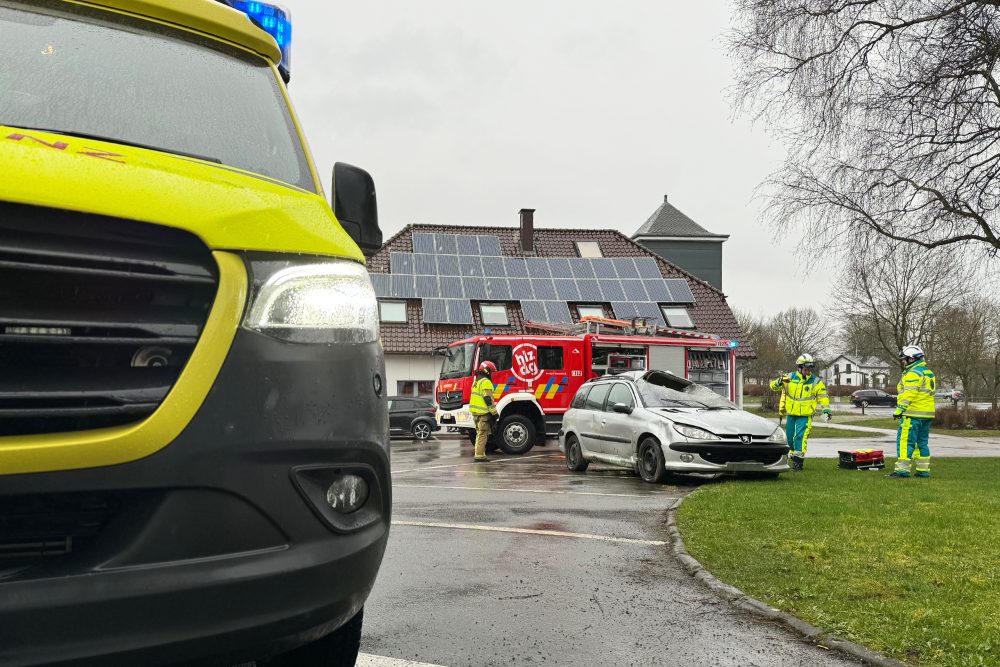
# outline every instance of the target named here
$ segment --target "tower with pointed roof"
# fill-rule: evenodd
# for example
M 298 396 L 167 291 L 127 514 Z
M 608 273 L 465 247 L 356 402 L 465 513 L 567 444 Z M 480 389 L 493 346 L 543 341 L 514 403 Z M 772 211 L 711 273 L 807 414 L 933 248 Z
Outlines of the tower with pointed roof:
M 730 236 L 711 233 L 682 212 L 668 201 L 666 194 L 662 203 L 632 236 L 634 241 L 666 260 L 688 271 L 718 289 L 722 290 L 722 245 Z

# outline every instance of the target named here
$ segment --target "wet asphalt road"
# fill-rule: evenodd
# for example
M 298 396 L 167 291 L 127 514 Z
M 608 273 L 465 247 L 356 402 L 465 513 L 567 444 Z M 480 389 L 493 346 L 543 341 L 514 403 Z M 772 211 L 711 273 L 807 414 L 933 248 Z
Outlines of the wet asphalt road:
M 664 523 L 667 509 L 695 486 L 647 485 L 632 473 L 594 465 L 584 474 L 567 472 L 559 450 L 552 444 L 521 457 L 494 456 L 494 462 L 484 466 L 471 464 L 471 448 L 464 440 L 440 438 L 423 443 L 393 440 L 394 509 L 392 534 L 379 577 L 366 609 L 362 652 L 452 667 L 468 665 L 693 665 L 717 666 L 784 665 L 850 665 L 856 663 L 804 642 L 786 630 L 733 610 L 690 577 L 667 551 Z

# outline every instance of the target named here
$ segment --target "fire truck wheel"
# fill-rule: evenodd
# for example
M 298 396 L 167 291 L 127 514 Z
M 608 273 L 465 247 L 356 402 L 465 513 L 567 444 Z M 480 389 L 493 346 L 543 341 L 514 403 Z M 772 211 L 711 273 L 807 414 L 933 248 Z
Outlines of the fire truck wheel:
M 535 427 L 530 419 L 522 415 L 514 414 L 501 419 L 498 434 L 500 448 L 506 453 L 512 455 L 519 455 L 528 452 L 534 445 L 536 437 Z
M 655 438 L 649 437 L 640 442 L 638 453 L 638 461 L 637 465 L 638 471 L 641 477 L 645 482 L 654 483 L 662 483 L 666 476 L 664 464 L 664 458 L 660 443 Z
M 578 438 L 574 435 L 568 435 L 566 439 L 566 465 L 569 470 L 577 472 L 582 472 L 586 470 L 590 463 L 583 457 L 580 444 Z

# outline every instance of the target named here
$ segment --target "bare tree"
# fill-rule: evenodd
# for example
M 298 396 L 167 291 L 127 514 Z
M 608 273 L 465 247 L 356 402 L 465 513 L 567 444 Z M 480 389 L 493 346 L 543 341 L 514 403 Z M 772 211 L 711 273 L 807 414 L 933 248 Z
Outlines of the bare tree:
M 932 359 L 936 347 L 935 326 L 944 310 L 961 299 L 970 290 L 971 276 L 963 257 L 955 250 L 944 248 L 929 252 L 911 245 L 891 244 L 870 235 L 855 239 L 855 245 L 849 252 L 833 293 L 834 308 L 850 337 L 868 342 L 872 354 L 888 361 L 896 359 L 899 351 L 911 342 L 921 344 Z
M 937 341 L 935 363 L 945 374 L 949 374 L 960 380 L 965 394 L 965 418 L 968 423 L 971 397 L 976 390 L 984 364 L 987 341 L 992 332 L 989 306 L 985 299 L 973 295 L 965 298 L 957 305 L 944 310 L 937 326 Z
M 983 351 L 981 364 L 979 370 L 982 386 L 989 396 L 992 407 L 996 409 L 1000 400 L 1000 301 L 995 295 L 990 298 L 982 299 L 983 316 L 986 322 L 986 337 L 983 343 Z
M 786 161 L 770 182 L 770 216 L 780 228 L 800 227 L 813 238 L 844 246 L 851 241 L 850 231 L 867 231 L 930 248 L 970 242 L 994 256 L 1000 247 L 1000 83 L 996 74 L 1000 52 L 1000 0 L 735 0 L 735 26 L 730 39 L 738 71 L 734 94 L 738 109 L 768 123 L 790 146 Z
M 744 368 L 744 377 L 763 383 L 773 379 L 787 364 L 787 359 L 781 349 L 777 334 L 769 318 L 759 317 L 745 311 L 735 311 L 738 324 L 745 337 L 751 344 L 756 354 L 756 358 L 747 362 Z
M 792 307 L 775 315 L 770 324 L 775 327 L 779 346 L 785 357 L 793 360 L 803 353 L 808 353 L 819 359 L 829 352 L 832 336 L 832 328 L 829 322 L 813 309 Z

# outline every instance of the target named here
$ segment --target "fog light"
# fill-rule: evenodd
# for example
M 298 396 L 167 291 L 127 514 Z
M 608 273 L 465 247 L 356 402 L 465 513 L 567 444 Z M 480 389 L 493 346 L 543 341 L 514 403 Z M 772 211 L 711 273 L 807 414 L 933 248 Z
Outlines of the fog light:
M 685 453 L 680 455 L 680 458 L 682 462 L 686 463 L 690 463 L 694 460 L 692 459 L 694 458 L 692 454 Z
M 326 500 L 332 509 L 345 515 L 356 511 L 362 507 L 368 499 L 369 493 L 368 484 L 359 476 L 349 474 L 338 477 L 329 487 L 326 494 Z

